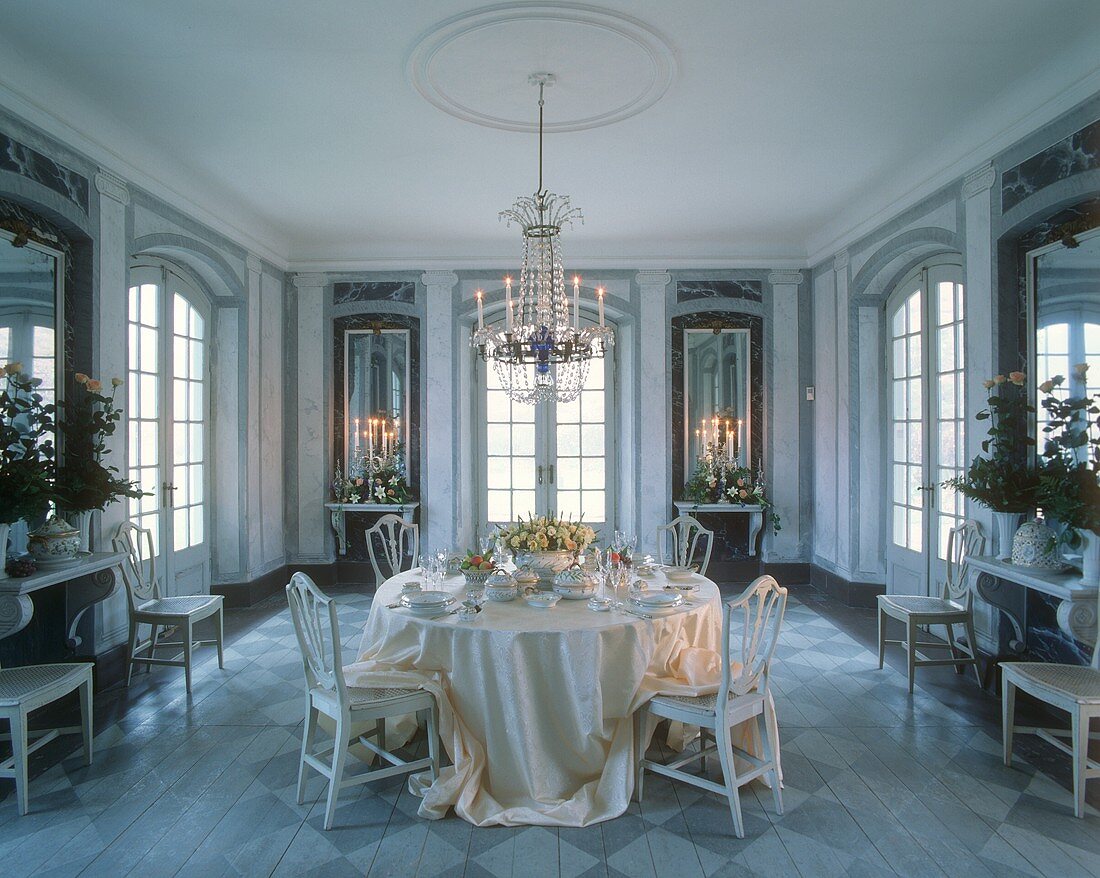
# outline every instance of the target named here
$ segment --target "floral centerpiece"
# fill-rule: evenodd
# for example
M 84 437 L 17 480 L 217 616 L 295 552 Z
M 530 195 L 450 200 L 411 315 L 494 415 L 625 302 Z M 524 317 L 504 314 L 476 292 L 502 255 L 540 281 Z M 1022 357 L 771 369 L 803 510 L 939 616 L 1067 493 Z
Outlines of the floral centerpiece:
M 581 521 L 575 522 L 551 512 L 542 516 L 532 516 L 498 528 L 497 536 L 512 553 L 518 566 L 528 567 L 539 576 L 540 587 L 552 589 L 554 576 L 574 563 L 576 559 L 596 538 L 595 531 Z
M 1046 438 L 1040 459 L 1035 500 L 1047 518 L 1067 525 L 1061 536 L 1063 543 L 1082 550 L 1083 583 L 1091 585 L 1100 584 L 1100 399 L 1087 392 L 1087 363 L 1074 366 L 1072 382 L 1080 385 L 1080 394 L 1055 392 L 1066 382 L 1061 374 L 1045 382 L 1038 388 L 1045 394 L 1040 404 L 1048 415 L 1042 430 Z
M 53 407 L 46 405 L 38 389 L 42 380 L 25 375 L 21 362 L 5 364 L 0 373 L 3 383 L 0 387 L 0 578 L 6 578 L 6 552 L 10 525 L 21 520 L 33 523 L 47 515 L 53 495 L 52 478 L 55 453 Z
M 982 452 L 972 460 L 965 474 L 945 481 L 941 487 L 954 489 L 966 497 L 993 511 L 998 533 L 999 557 L 1003 559 L 1010 555 L 1013 536 L 1021 514 L 1031 509 L 1035 503 L 1036 476 L 1027 463 L 1027 446 L 1033 442 L 1028 438 L 1027 419 L 1034 409 L 1028 404 L 1026 390 L 1026 374 L 1015 370 L 1007 375 L 999 374 L 983 383 L 988 395 L 987 407 L 976 414 L 976 420 L 989 422 L 986 438 L 981 443 Z
M 368 466 L 363 459 L 353 462 L 346 476 L 338 464 L 332 485 L 336 502 L 353 504 L 364 503 L 403 504 L 412 501 L 412 493 L 407 481 L 403 449 L 399 442 L 392 452 L 384 458 L 374 457 L 376 467 Z
M 685 486 L 684 496 L 698 504 L 727 503 L 741 505 L 758 505 L 765 509 L 771 509 L 770 517 L 774 529 L 777 533 L 781 528 L 780 517 L 767 497 L 765 481 L 762 477 L 754 474 L 750 468 L 700 460 L 693 474 Z
M 100 511 L 123 497 L 136 499 L 144 495 L 137 483 L 120 477 L 118 468 L 105 463 L 104 458 L 110 453 L 106 440 L 113 435 L 122 416 L 122 412 L 115 402 L 116 392 L 123 383 L 119 378 L 112 378 L 110 396 L 104 394 L 102 382 L 78 372 L 74 377 L 76 388 L 73 394 L 58 404 L 58 427 L 64 441 L 62 457 L 56 473 L 54 488 L 56 504 L 80 530 L 82 551 L 88 549 L 88 530 L 91 512 Z

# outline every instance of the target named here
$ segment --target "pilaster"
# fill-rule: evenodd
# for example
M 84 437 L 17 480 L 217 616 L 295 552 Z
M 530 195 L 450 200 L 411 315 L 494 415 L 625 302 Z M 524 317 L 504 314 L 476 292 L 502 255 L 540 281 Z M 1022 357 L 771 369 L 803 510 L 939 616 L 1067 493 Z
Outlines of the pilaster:
M 424 472 L 429 477 L 421 478 L 421 513 L 422 547 L 433 549 L 450 546 L 460 531 L 469 530 L 464 519 L 471 512 L 456 508 L 456 482 L 458 475 L 456 452 L 460 444 L 455 425 L 455 384 L 457 377 L 455 362 L 454 290 L 459 278 L 453 271 L 425 271 L 420 279 L 425 288 L 425 324 L 423 328 L 426 349 L 431 354 L 424 358 L 423 377 L 424 394 L 422 436 Z
M 638 520 L 640 545 L 650 551 L 657 551 L 656 538 L 657 528 L 668 521 L 672 507 L 673 491 L 669 453 L 671 446 L 671 404 L 669 378 L 669 352 L 667 346 L 666 292 L 672 276 L 664 271 L 640 271 L 634 276 L 639 292 L 639 380 L 640 386 L 638 422 L 643 427 L 639 430 L 638 467 Z
M 800 533 L 801 528 L 800 507 L 801 502 L 799 472 L 800 450 L 799 416 L 800 412 L 799 335 L 798 289 L 803 279 L 802 273 L 797 271 L 770 272 L 767 279 L 772 291 L 772 337 L 770 395 L 771 424 L 770 429 L 769 479 L 771 500 L 781 519 L 781 530 L 772 536 L 767 557 L 769 561 L 802 560 Z
M 262 312 L 261 303 L 262 263 L 255 255 L 249 253 L 246 258 L 247 280 L 247 357 L 246 398 L 247 412 L 246 449 L 247 493 L 246 562 L 247 578 L 251 578 L 262 564 L 262 512 L 260 490 L 262 476 L 260 463 L 261 409 L 260 385 L 262 366 L 261 330 Z
M 298 537 L 297 556 L 300 561 L 327 561 L 326 546 L 326 512 L 324 508 L 330 476 L 326 470 L 327 418 L 324 376 L 325 372 L 324 307 L 323 292 L 328 279 L 323 273 L 297 274 L 293 280 L 297 293 L 297 451 Z

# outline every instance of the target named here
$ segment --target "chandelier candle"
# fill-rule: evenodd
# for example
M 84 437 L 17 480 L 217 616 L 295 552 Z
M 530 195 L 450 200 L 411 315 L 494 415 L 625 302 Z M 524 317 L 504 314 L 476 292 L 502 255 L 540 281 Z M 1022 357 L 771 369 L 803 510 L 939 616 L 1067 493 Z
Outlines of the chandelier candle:
M 484 330 L 483 295 L 482 290 L 478 289 L 475 295 L 476 295 L 478 315 L 478 326 L 479 330 Z

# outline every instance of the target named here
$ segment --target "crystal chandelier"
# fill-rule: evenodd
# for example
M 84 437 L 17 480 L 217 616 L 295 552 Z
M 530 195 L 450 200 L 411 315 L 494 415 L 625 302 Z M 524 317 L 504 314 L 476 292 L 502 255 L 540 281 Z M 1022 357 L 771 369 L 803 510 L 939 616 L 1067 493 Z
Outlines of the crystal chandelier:
M 539 73 L 530 75 L 529 82 L 539 87 L 539 181 L 534 195 L 519 197 L 511 208 L 498 214 L 509 226 L 514 222 L 522 228 L 524 249 L 517 296 L 513 294 L 512 278 L 505 277 L 506 299 L 503 325 L 485 326 L 482 291 L 477 290 L 478 326 L 471 340 L 479 355 L 494 367 L 504 390 L 513 401 L 534 405 L 551 400 L 566 403 L 577 398 L 586 381 L 591 358 L 602 358 L 615 340 L 611 328 L 605 325 L 603 288 L 597 290 L 599 325 L 581 328 L 579 310 L 580 278 L 573 277 L 571 308 L 565 283 L 560 238 L 562 227 L 583 218 L 580 210 L 571 206 L 569 196 L 558 196 L 543 188 L 543 123 L 544 89 L 555 81 L 553 74 Z

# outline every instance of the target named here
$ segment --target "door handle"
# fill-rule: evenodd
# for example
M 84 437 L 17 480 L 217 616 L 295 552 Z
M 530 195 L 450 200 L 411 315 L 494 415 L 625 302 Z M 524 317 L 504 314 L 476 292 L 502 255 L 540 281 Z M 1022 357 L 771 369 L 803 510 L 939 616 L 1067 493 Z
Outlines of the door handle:
M 537 485 L 543 485 L 544 468 L 542 465 L 537 465 Z
M 164 503 L 169 508 L 173 508 L 172 498 L 173 498 L 172 492 L 177 490 L 176 486 L 167 482 L 162 482 L 162 490 L 164 493 Z
M 548 468 L 548 480 L 550 484 L 554 484 L 555 480 L 555 465 L 551 464 Z

